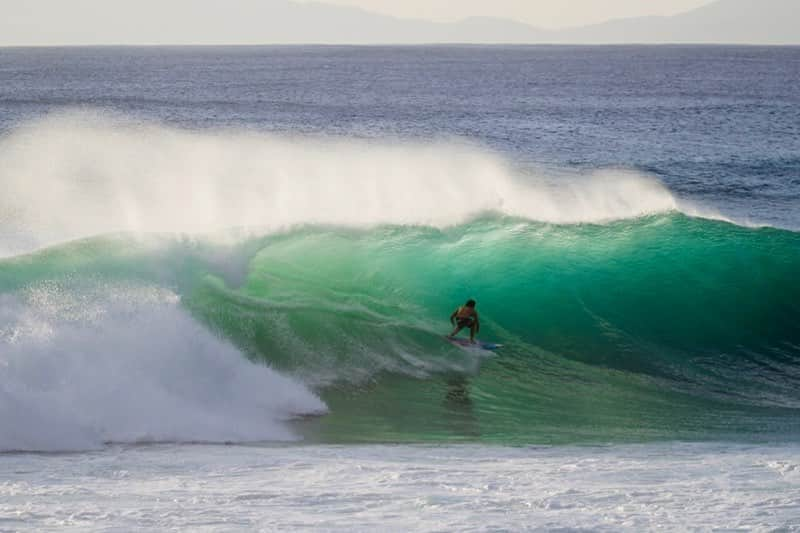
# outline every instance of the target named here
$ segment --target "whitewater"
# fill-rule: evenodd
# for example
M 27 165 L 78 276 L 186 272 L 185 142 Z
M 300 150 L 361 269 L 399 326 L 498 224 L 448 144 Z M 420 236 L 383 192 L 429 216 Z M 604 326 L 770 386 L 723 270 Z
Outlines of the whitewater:
M 799 175 L 792 124 L 796 91 L 785 87 L 774 65 L 786 65 L 785 49 L 637 49 L 642 65 L 632 90 L 581 54 L 620 68 L 630 60 L 625 49 L 449 48 L 435 49 L 305 49 L 16 50 L 0 55 L 13 80 L 0 93 L 0 529 L 370 529 L 413 530 L 580 529 L 797 529 L 800 391 Z M 461 349 L 442 341 L 450 311 L 469 297 L 477 298 L 484 338 L 505 344 L 497 353 Z M 761 97 L 741 88 L 743 53 L 770 83 Z M 691 64 L 689 77 L 659 86 L 651 64 Z M 377 85 L 371 92 L 353 93 L 350 68 Z M 498 69 L 488 87 L 470 84 L 475 69 Z M 118 62 L 130 64 L 147 83 L 132 86 Z M 59 86 L 57 77 L 93 73 L 77 85 Z M 538 87 L 519 81 L 545 73 L 554 74 Z M 36 68 L 63 52 L 55 73 Z M 701 83 L 707 69 L 717 69 L 717 85 Z M 234 89 L 226 82 L 231 68 L 244 77 Z M 462 99 L 441 100 L 441 83 Z M 378 76 L 387 63 L 398 77 Z M 329 61 L 340 70 L 316 69 Z

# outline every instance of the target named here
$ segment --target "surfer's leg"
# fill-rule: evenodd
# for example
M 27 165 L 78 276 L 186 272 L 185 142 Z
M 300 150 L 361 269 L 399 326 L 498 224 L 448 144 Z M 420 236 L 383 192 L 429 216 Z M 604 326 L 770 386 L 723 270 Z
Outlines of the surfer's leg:
M 474 320 L 470 326 L 470 342 L 475 343 L 474 339 L 476 331 L 476 327 L 477 325 L 475 321 Z
M 463 328 L 463 326 L 458 326 L 457 324 L 454 329 L 448 336 L 449 337 L 455 337 Z

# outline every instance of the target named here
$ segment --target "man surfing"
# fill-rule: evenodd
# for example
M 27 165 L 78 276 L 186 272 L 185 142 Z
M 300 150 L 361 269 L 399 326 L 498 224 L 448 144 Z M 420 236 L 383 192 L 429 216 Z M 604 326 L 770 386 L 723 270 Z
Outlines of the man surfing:
M 450 317 L 451 324 L 455 326 L 453 330 L 448 337 L 451 338 L 455 337 L 463 328 L 470 328 L 470 342 L 474 344 L 475 342 L 474 338 L 480 327 L 478 314 L 475 309 L 476 305 L 475 300 L 471 299 L 455 310 Z

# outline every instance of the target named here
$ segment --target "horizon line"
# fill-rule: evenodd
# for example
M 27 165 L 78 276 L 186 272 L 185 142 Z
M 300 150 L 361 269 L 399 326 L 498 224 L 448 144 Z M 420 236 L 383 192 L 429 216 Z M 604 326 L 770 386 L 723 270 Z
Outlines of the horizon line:
M 591 43 L 571 42 L 532 42 L 528 43 L 516 42 L 511 43 L 499 42 L 435 42 L 403 43 L 378 42 L 370 43 L 334 43 L 318 42 L 296 43 L 133 43 L 99 43 L 43 44 L 0 44 L 0 49 L 23 48 L 181 48 L 214 48 L 227 47 L 231 48 L 284 47 L 374 48 L 385 47 L 527 47 L 622 47 L 628 46 L 647 47 L 761 47 L 765 48 L 800 47 L 800 43 L 768 43 L 746 42 L 634 42 Z

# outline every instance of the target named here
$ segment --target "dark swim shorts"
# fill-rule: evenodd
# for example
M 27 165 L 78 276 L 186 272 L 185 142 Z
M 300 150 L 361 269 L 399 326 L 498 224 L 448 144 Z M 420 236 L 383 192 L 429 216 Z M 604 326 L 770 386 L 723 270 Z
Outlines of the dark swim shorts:
M 463 328 L 472 326 L 475 320 L 471 317 L 460 317 L 458 318 L 457 319 L 457 323 L 458 327 Z

